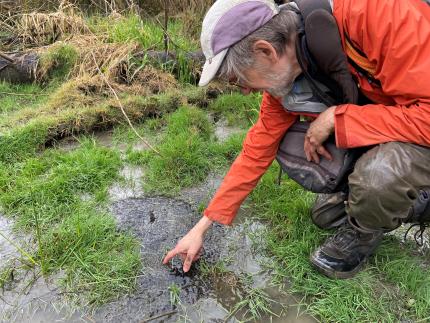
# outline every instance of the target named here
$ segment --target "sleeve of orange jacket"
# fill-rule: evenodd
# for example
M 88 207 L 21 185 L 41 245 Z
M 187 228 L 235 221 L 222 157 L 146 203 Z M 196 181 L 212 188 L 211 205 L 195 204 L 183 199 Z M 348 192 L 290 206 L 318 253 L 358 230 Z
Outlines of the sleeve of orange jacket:
M 214 221 L 224 224 L 231 224 L 242 202 L 257 184 L 260 178 L 271 164 L 275 157 L 281 139 L 291 124 L 295 121 L 296 117 L 285 111 L 280 103 L 268 94 L 264 93 L 260 109 L 259 119 L 249 131 L 243 144 L 243 149 L 230 168 L 218 190 L 203 214 Z
M 337 143 L 339 147 L 349 148 L 393 141 L 410 142 L 430 147 L 430 6 L 426 6 L 419 0 L 384 0 L 372 1 L 338 0 L 343 2 L 338 5 L 343 5 L 341 26 L 353 42 L 358 45 L 371 61 L 376 62 L 377 70 L 374 76 L 381 81 L 383 93 L 393 99 L 396 105 L 388 106 L 380 104 L 358 106 L 349 104 L 338 106 L 335 113 L 335 128 Z

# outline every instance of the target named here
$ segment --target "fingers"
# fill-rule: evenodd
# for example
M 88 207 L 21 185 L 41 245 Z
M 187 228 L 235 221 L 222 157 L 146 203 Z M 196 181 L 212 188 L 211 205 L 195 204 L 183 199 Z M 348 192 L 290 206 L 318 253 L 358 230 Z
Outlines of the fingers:
M 319 146 L 317 149 L 318 154 L 322 155 L 325 158 L 331 161 L 332 159 L 332 157 L 328 150 L 323 146 Z
M 168 252 L 163 260 L 163 264 L 167 264 L 172 258 L 176 256 L 179 252 L 175 247 L 174 249 L 173 249 Z
M 305 137 L 304 145 L 304 149 L 307 160 L 310 162 L 314 161 L 314 162 L 318 164 L 319 162 L 319 158 L 315 145 L 313 145 L 308 137 Z
M 183 269 L 185 273 L 188 272 L 196 255 L 195 253 L 189 252 L 186 257 L 185 261 L 184 262 Z
M 331 161 L 332 157 L 328 150 L 323 147 L 325 146 L 313 144 L 311 139 L 309 137 L 305 137 L 304 145 L 304 149 L 307 160 L 319 164 L 320 160 L 320 155 L 327 159 Z
M 311 157 L 313 161 L 317 164 L 319 164 L 320 160 L 318 153 L 317 154 L 316 150 L 312 149 L 311 152 Z
M 202 252 L 202 247 L 196 247 L 198 248 L 193 247 L 189 249 L 184 262 L 183 269 L 185 273 L 188 272 L 193 262 L 197 260 L 201 256 Z

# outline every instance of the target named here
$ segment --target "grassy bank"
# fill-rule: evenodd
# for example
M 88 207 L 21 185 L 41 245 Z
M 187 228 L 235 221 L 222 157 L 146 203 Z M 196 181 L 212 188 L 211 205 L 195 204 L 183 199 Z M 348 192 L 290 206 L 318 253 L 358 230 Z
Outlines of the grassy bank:
M 3 213 L 14 220 L 16 229 L 33 236 L 34 245 L 23 246 L 21 264 L 40 275 L 64 274 L 63 288 L 76 302 L 97 306 L 133 290 L 136 278 L 141 272 L 138 244 L 132 235 L 117 228 L 113 217 L 108 211 L 108 189 L 114 183 L 121 180 L 120 169 L 129 164 L 144 168 L 143 186 L 148 194 L 175 195 L 183 189 L 202 183 L 212 171 L 222 173 L 239 153 L 245 132 L 256 121 L 261 96 L 257 94 L 246 97 L 220 86 L 198 89 L 189 84 L 195 80 L 189 77 L 190 65 L 172 71 L 169 66 L 151 65 L 144 56 L 138 59 L 128 56 L 130 52 L 163 48 L 161 26 L 155 21 L 143 21 L 137 15 L 129 15 L 90 18 L 85 22 L 93 34 L 80 35 L 80 41 L 60 42 L 43 52 L 42 75 L 37 83 L 29 85 L 0 84 L 0 202 Z M 267 226 L 265 251 L 273 260 L 271 266 L 276 284 L 291 283 L 291 291 L 301 298 L 308 311 L 324 322 L 395 322 L 408 319 L 424 322 L 430 318 L 430 275 L 427 254 L 418 253 L 412 244 L 401 244 L 397 238 L 388 235 L 365 270 L 351 280 L 335 281 L 321 276 L 309 264 L 309 254 L 331 233 L 319 230 L 310 222 L 309 211 L 315 197 L 286 178 L 277 186 L 277 165 L 273 164 L 249 199 L 258 220 Z M 168 31 L 176 36 L 171 48 L 190 50 L 197 48 L 197 40 L 190 38 L 180 20 L 171 20 Z M 113 129 L 115 142 L 127 146 L 122 152 L 116 145 L 102 147 L 92 138 L 93 131 Z M 216 122 L 219 118 L 243 130 L 225 141 L 218 140 L 215 135 Z M 79 138 L 78 147 L 69 152 L 55 147 L 59 140 L 71 136 Z M 9 284 L 15 267 L 7 267 L 0 272 L 0 287 Z M 134 144 L 141 142 L 141 135 L 156 149 L 133 149 Z M 245 305 L 261 298 L 261 294 L 246 293 Z M 136 127 L 139 136 L 129 126 L 124 113 Z
M 182 96 L 187 94 L 188 100 L 175 98 L 178 106 L 161 114 L 134 120 L 144 122 L 137 126 L 137 131 L 155 147 L 158 153 L 150 149 L 136 150 L 131 148 L 140 140 L 133 131 L 120 120 L 110 123 L 115 128 L 113 141 L 127 146 L 122 159 L 115 145 L 111 148 L 100 147 L 90 138 L 82 138 L 78 149 L 68 152 L 45 146 L 46 141 L 63 121 L 62 114 L 50 115 L 53 126 L 42 127 L 40 123 L 32 123 L 43 117 L 30 117 L 28 123 L 9 124 L 10 133 L 2 138 L 4 144 L 0 152 L 3 159 L 0 176 L 0 201 L 4 213 L 15 220 L 17 228 L 34 235 L 36 243 L 30 254 L 35 263 L 23 256 L 23 262 L 45 274 L 65 271 L 64 286 L 66 290 L 80 291 L 79 301 L 97 305 L 131 290 L 136 276 L 140 274 L 140 263 L 137 244 L 131 236 L 117 229 L 111 215 L 106 211 L 107 189 L 115 181 L 119 180 L 118 170 L 127 163 L 145 168 L 143 186 L 149 194 L 176 195 L 181 189 L 201 183 L 210 172 L 222 172 L 234 159 L 240 150 L 243 134 L 236 134 L 221 143 L 214 135 L 215 125 L 213 120 L 223 118 L 241 126 L 245 130 L 256 121 L 255 109 L 260 97 L 242 97 L 236 94 L 226 94 L 208 102 L 200 91 L 184 90 Z M 346 281 L 334 281 L 322 276 L 311 267 L 308 260 L 310 254 L 330 233 L 319 230 L 310 222 L 309 211 L 315 197 L 285 177 L 279 187 L 276 182 L 278 166 L 274 163 L 250 197 L 256 219 L 266 224 L 268 229 L 266 250 L 273 260 L 271 266 L 275 273 L 274 279 L 279 284 L 291 283 L 291 291 L 303 297 L 302 301 L 311 313 L 323 321 L 350 322 L 395 322 L 401 319 L 425 320 L 429 315 L 430 275 L 422 254 L 417 254 L 415 245 L 402 245 L 396 237 L 387 237 L 368 267 L 356 277 Z M 51 98 L 29 102 L 25 108 L 43 111 L 56 92 L 52 91 Z M 83 128 L 89 132 L 98 126 L 85 115 Z M 12 87 L 8 90 L 24 93 L 30 89 Z M 160 95 L 154 95 L 155 106 L 161 107 Z M 124 102 L 138 100 L 129 95 Z M 204 109 L 189 103 L 203 103 Z M 145 105 L 139 105 L 137 111 L 145 110 Z M 31 91 L 44 92 L 35 86 Z M 87 108 L 90 116 L 95 109 Z M 8 276 L 6 271 L 2 280 L 6 281 Z M 8 115 L 14 115 L 13 108 Z
M 424 322 L 429 318 L 430 308 L 429 296 L 430 290 L 429 269 L 427 263 L 428 254 L 417 253 L 415 243 L 402 244 L 400 240 L 393 236 L 386 236 L 382 245 L 367 267 L 353 279 L 345 280 L 334 280 L 324 277 L 311 267 L 309 257 L 315 248 L 334 232 L 321 231 L 310 221 L 310 210 L 315 196 L 287 178 L 283 179 L 281 185 L 277 184 L 278 166 L 275 162 L 263 177 L 260 183 L 251 195 L 251 203 L 254 209 L 255 219 L 267 224 L 266 252 L 272 256 L 273 262 L 271 266 L 275 273 L 274 280 L 277 284 L 291 283 L 290 291 L 302 297 L 302 302 L 310 313 L 324 322 L 397 322 L 403 319 L 412 319 Z M 211 125 L 207 120 L 207 114 L 193 107 L 183 107 L 172 115 L 160 121 L 156 128 L 161 143 L 157 146 L 162 153 L 161 157 L 149 152 L 133 156 L 132 163 L 146 166 L 146 176 L 143 180 L 147 190 L 159 194 L 172 194 L 183 188 L 197 184 L 205 178 L 210 171 L 220 170 L 231 162 L 240 150 L 243 136 L 234 136 L 225 142 L 220 143 L 213 139 Z M 245 129 L 256 120 L 246 114 L 250 111 L 249 104 L 253 106 L 259 101 L 259 97 L 241 99 L 238 94 L 221 96 L 209 106 L 208 110 L 229 121 L 232 116 L 232 102 L 235 102 L 235 121 Z

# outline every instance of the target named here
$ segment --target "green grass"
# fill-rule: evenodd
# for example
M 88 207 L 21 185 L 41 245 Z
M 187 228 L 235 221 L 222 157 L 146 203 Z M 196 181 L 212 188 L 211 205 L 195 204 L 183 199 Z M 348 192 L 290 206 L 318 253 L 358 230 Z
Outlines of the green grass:
M 310 220 L 309 210 L 313 200 L 312 194 L 306 192 L 295 183 L 285 179 L 280 187 L 276 183 L 278 167 L 273 165 L 251 196 L 256 209 L 254 213 L 269 226 L 268 243 L 268 250 L 274 257 L 274 267 L 277 271 L 278 283 L 287 278 L 292 282 L 292 291 L 304 296 L 309 312 L 324 321 L 335 322 L 374 322 L 378 321 L 393 322 L 408 318 L 425 319 L 430 311 L 428 300 L 430 290 L 428 269 L 419 266 L 421 260 L 402 251 L 398 239 L 387 239 L 368 267 L 351 280 L 334 280 L 324 277 L 312 268 L 309 261 L 309 254 L 330 234 L 316 228 Z
M 58 82 L 65 80 L 73 67 L 76 63 L 78 58 L 78 52 L 73 46 L 62 42 L 58 42 L 53 45 L 49 47 L 47 51 L 41 54 L 39 60 L 39 72 L 42 73 L 39 77 L 42 80 L 46 82 L 51 82 L 54 80 Z
M 261 94 L 255 93 L 245 96 L 239 93 L 233 93 L 221 95 L 213 102 L 209 105 L 209 109 L 223 116 L 227 119 L 229 125 L 240 126 L 247 128 L 255 123 L 258 117 L 260 101 L 261 101 Z
M 94 17 L 88 20 L 91 29 L 96 33 L 103 33 L 107 35 L 107 41 L 113 43 L 136 43 L 146 50 L 165 51 L 163 25 L 158 22 L 157 19 L 148 19 L 144 20 L 139 16 L 132 14 L 128 14 L 115 20 L 103 17 Z M 173 73 L 179 81 L 183 84 L 191 83 L 195 84 L 196 80 L 192 72 L 194 68 L 186 58 L 186 53 L 199 50 L 200 46 L 198 41 L 183 32 L 182 21 L 170 18 L 167 28 L 167 33 L 169 38 L 168 45 L 168 51 L 176 53 L 177 64 L 171 64 L 171 62 L 162 63 L 153 61 L 150 63 L 169 72 Z M 150 62 L 144 56 L 142 60 L 134 59 L 130 62 L 134 65 L 134 68 L 139 68 Z
M 21 84 L 13 85 L 9 83 L 4 82 L 0 82 L 0 117 L 5 117 L 8 112 L 16 111 L 25 108 L 37 108 L 41 104 L 47 101 L 49 95 L 40 85 L 34 84 Z
M 62 269 L 66 274 L 64 282 L 67 289 L 79 294 L 83 301 L 93 304 L 99 304 L 131 289 L 140 268 L 138 245 L 131 235 L 118 231 L 113 218 L 102 207 L 106 197 L 106 190 L 118 177 L 118 173 L 121 162 L 118 153 L 98 146 L 91 140 L 83 139 L 79 149 L 67 153 L 55 150 L 48 150 L 38 157 L 32 157 L 14 164 L 2 164 L 0 176 L 0 203 L 5 214 L 14 218 L 16 227 L 33 234 L 38 242 L 34 257 L 45 275 Z M 90 200 L 82 199 L 83 194 L 89 194 Z
M 154 191 L 166 194 L 173 194 L 178 192 L 180 188 L 192 186 L 204 180 L 207 176 L 211 167 L 210 160 L 211 151 L 208 148 L 206 143 L 211 137 L 213 130 L 206 115 L 203 111 L 190 107 L 181 107 L 178 111 L 167 117 L 167 124 L 161 144 L 157 148 L 161 155 L 153 153 L 151 158 L 147 158 L 147 171 L 145 175 L 144 187 L 149 191 Z
M 104 30 L 107 32 L 109 41 L 123 43 L 134 41 L 139 43 L 143 48 L 147 49 L 164 50 L 164 45 L 163 40 L 164 34 L 163 27 L 156 20 L 147 20 L 143 21 L 139 16 L 133 15 L 129 15 L 121 18 L 113 23 L 111 19 L 101 19 L 93 21 L 93 27 L 96 30 Z M 182 34 L 180 22 L 172 19 L 170 19 L 168 26 L 168 34 L 175 35 L 174 42 L 184 50 L 197 50 L 199 46 L 198 42 L 197 42 L 186 35 Z M 171 45 L 173 51 L 175 45 Z

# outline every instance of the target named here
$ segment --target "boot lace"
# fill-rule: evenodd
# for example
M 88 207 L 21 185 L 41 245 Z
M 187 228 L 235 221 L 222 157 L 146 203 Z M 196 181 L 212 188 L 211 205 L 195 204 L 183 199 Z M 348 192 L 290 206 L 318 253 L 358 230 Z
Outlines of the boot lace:
M 352 241 L 353 242 L 359 236 L 360 232 L 359 232 L 350 226 L 346 224 L 345 225 L 339 228 L 339 229 L 332 238 L 331 241 L 341 250 L 347 250 L 350 246 Z
M 418 227 L 419 225 L 418 231 L 417 229 L 413 236 L 416 243 L 419 247 L 422 247 L 424 244 L 424 233 L 425 231 L 430 225 L 429 223 L 414 223 L 409 227 L 405 233 L 403 238 L 403 242 L 406 242 L 406 240 L 408 233 L 413 229 L 411 228 Z

